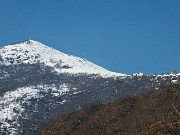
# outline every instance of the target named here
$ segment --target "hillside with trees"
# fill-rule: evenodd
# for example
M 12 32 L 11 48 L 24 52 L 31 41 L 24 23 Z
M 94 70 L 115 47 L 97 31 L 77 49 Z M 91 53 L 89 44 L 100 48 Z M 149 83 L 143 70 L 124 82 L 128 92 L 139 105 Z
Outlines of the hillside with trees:
M 161 86 L 160 88 L 140 96 L 133 96 L 122 99 L 104 104 L 93 103 L 88 106 L 81 109 L 77 111 L 64 116 L 58 119 L 52 121 L 45 126 L 39 133 L 39 135 L 100 135 L 162 135 L 179 135 L 180 131 L 180 84 L 175 84 L 173 85 L 165 86 Z

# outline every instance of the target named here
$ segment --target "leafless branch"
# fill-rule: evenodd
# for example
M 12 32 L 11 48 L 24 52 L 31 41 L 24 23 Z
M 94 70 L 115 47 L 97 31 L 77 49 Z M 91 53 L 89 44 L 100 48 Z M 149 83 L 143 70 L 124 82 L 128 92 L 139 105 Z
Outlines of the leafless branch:
M 179 116 L 180 116 L 180 113 L 177 109 L 173 103 L 172 105 L 173 107 Z

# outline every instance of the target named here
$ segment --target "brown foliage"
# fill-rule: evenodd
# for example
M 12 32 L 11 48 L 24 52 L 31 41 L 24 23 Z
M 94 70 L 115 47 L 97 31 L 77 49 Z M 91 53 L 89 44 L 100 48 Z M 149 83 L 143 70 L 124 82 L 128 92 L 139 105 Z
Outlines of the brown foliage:
M 105 104 L 100 104 L 92 105 L 89 107 L 70 114 L 45 127 L 40 133 L 42 135 L 132 135 L 162 135 L 160 134 L 167 135 L 179 135 L 180 131 L 180 85 L 176 84 L 170 86 L 162 87 L 158 90 L 156 90 L 141 96 L 127 98 L 125 99 Z

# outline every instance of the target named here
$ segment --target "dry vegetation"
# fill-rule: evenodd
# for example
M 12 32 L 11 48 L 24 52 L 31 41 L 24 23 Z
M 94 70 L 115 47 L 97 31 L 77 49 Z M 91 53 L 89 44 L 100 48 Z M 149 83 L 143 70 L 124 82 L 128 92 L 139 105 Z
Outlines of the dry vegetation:
M 121 100 L 105 104 L 92 104 L 88 107 L 67 115 L 57 120 L 52 122 L 43 129 L 40 133 L 42 135 L 162 135 L 180 135 L 180 85 L 172 85 L 170 86 L 165 86 L 144 95 L 131 97 Z

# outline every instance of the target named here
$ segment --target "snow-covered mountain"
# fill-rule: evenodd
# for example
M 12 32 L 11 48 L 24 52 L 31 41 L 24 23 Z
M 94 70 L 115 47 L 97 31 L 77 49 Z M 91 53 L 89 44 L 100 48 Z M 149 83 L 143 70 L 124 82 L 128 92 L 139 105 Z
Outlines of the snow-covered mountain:
M 97 65 L 82 58 L 66 54 L 54 49 L 44 45 L 41 43 L 36 41 L 30 40 L 22 42 L 21 42 L 11 45 L 6 46 L 0 49 L 0 53 L 3 61 L 2 64 L 8 65 L 23 64 L 21 63 L 28 64 L 43 63 L 47 66 L 49 66 L 59 73 L 69 73 L 76 74 L 81 73 L 94 74 L 98 74 L 105 77 L 118 76 L 127 76 L 124 74 L 112 72 L 111 72 Z
M 0 48 L 0 135 L 28 135 L 36 132 L 47 122 L 55 117 L 78 109 L 93 102 L 107 102 L 128 96 L 140 94 L 159 87 L 159 85 L 163 84 L 180 83 L 180 73 L 176 73 L 157 75 L 146 75 L 142 73 L 136 73 L 131 76 L 124 74 L 112 72 L 94 64 L 85 59 L 70 55 L 65 54 L 54 49 L 32 40 L 29 40 L 5 46 Z

